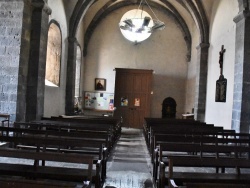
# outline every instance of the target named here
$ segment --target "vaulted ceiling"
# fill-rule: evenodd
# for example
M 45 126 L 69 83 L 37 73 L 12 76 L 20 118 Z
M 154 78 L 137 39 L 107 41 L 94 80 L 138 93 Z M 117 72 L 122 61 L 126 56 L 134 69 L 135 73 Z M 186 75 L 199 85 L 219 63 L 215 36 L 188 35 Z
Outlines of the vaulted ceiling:
M 210 8 L 214 1 L 210 0 L 147 0 L 150 6 L 161 11 L 170 16 L 171 16 L 180 27 L 187 45 L 188 53 L 190 53 L 192 37 L 188 25 L 191 21 L 195 22 L 199 32 L 200 36 L 200 43 L 209 43 L 209 29 L 208 12 Z M 102 5 L 95 13 L 93 17 L 86 30 L 84 40 L 84 54 L 86 55 L 87 51 L 87 47 L 92 34 L 96 27 L 107 15 L 116 10 L 126 6 L 137 5 L 142 1 L 140 0 L 78 0 L 75 7 L 72 15 L 70 19 L 70 26 L 69 37 L 75 37 L 76 35 L 78 26 L 81 20 L 87 13 L 91 6 L 98 4 Z M 239 4 L 239 9 L 242 10 L 249 8 L 249 0 L 238 0 Z

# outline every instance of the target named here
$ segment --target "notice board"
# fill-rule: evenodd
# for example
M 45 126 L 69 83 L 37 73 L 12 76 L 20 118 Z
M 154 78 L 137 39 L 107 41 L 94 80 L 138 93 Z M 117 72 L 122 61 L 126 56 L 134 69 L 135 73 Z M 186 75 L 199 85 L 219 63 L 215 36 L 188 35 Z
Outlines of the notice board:
M 84 107 L 85 109 L 102 110 L 113 110 L 114 108 L 114 93 L 99 92 L 95 92 L 85 91 L 84 96 Z

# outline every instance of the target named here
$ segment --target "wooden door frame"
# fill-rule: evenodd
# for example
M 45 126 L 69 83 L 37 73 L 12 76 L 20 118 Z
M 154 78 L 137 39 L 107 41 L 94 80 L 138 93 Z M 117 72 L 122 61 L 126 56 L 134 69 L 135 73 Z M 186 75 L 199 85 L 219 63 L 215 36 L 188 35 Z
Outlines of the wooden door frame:
M 121 114 L 122 112 L 126 115 L 124 126 L 128 126 L 125 123 L 131 122 L 130 118 L 128 122 L 128 116 L 131 112 L 127 111 L 134 108 L 138 109 L 138 108 L 134 106 L 134 103 L 135 93 L 140 93 L 138 94 L 146 93 L 145 98 L 144 104 L 142 105 L 146 105 L 142 112 L 143 113 L 143 117 L 149 117 L 150 115 L 151 100 L 152 82 L 153 70 L 141 69 L 116 68 L 114 69 L 116 72 L 115 87 L 115 97 L 114 106 L 117 108 L 113 115 L 116 117 L 122 116 Z M 117 82 L 119 76 L 120 83 L 123 75 L 121 74 L 127 75 L 131 75 L 132 79 L 136 79 L 137 80 L 133 80 L 132 86 L 129 86 L 127 82 L 123 80 L 122 82 L 125 83 L 124 90 L 123 89 L 120 84 L 122 84 Z M 123 109 L 118 109 L 119 108 L 121 108 L 121 103 L 120 99 L 122 92 L 126 93 L 130 99 L 128 105 L 128 106 Z M 138 127 L 132 127 L 135 128 L 142 128 L 143 120 L 141 116 L 139 118 L 138 116 L 139 120 L 133 120 L 131 121 L 138 122 L 142 125 L 138 125 Z M 140 76 L 139 77 L 139 82 L 138 80 L 135 76 L 136 75 L 142 75 Z M 139 83 L 142 82 L 145 81 L 145 86 Z M 136 88 L 133 87 L 138 87 L 139 90 L 136 91 Z M 146 80 L 143 80 L 144 77 L 146 77 Z M 127 91 L 126 88 L 130 88 Z M 131 93 L 131 89 L 132 87 L 132 91 Z M 133 113 L 136 114 L 136 112 Z

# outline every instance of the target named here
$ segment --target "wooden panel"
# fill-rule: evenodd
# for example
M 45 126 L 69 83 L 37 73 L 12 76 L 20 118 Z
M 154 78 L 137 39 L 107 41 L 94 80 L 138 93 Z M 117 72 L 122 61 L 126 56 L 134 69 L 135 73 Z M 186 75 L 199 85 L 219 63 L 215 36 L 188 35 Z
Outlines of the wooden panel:
M 116 118 L 117 117 L 123 117 L 124 126 L 135 128 L 142 128 L 144 117 L 149 116 L 150 110 L 151 85 L 152 75 L 152 70 L 127 69 L 116 69 L 115 95 L 115 107 L 117 108 L 114 114 Z M 127 97 L 128 101 L 128 106 L 121 106 L 121 97 Z M 140 100 L 136 104 L 135 100 L 136 98 Z

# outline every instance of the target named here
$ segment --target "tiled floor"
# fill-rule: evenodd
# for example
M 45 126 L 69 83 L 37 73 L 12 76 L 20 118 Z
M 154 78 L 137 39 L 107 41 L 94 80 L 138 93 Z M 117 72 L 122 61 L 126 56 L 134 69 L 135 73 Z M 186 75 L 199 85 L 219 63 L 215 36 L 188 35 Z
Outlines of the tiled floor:
M 142 132 L 142 130 L 136 129 L 127 128 L 123 128 L 121 138 L 120 138 L 108 163 L 107 172 L 107 177 L 103 188 L 153 188 L 151 177 L 152 177 L 151 173 L 152 167 L 150 162 L 150 158 Z

